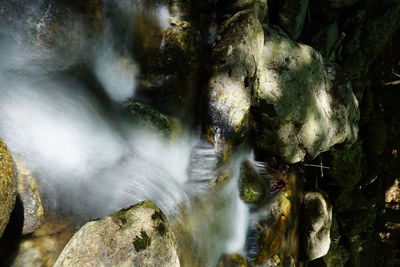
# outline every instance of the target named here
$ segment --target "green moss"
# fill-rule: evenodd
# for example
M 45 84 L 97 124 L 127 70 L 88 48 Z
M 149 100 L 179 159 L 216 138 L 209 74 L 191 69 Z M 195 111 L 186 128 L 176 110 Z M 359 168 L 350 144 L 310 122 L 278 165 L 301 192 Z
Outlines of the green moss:
M 140 235 L 136 237 L 133 243 L 134 246 L 136 251 L 138 252 L 146 249 L 151 243 L 151 239 L 144 230 L 141 230 Z
M 165 235 L 167 231 L 167 229 L 164 223 L 160 222 L 162 223 L 158 224 L 157 228 L 156 226 L 155 228 L 159 235 L 164 236 L 165 236 Z

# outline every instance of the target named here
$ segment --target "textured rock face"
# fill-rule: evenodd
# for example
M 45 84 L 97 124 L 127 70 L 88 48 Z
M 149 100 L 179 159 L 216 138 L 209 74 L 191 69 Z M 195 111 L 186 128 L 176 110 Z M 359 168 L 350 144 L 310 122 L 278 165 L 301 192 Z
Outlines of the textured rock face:
M 313 159 L 320 153 L 339 143 L 353 143 L 356 139 L 358 132 L 358 122 L 359 116 L 358 103 L 352 91 L 351 84 L 332 66 L 326 63 L 318 52 L 308 46 L 293 42 L 277 28 L 271 26 L 264 29 L 265 33 L 265 42 L 260 69 L 260 74 L 253 101 L 255 109 L 257 140 L 259 147 L 266 151 L 280 156 L 289 163 L 295 163 L 306 159 Z
M 15 172 L 11 155 L 7 148 L 5 144 L 0 140 L 0 204 L 0 236 L 2 235 L 5 228 L 8 222 L 15 203 L 16 195 L 16 186 Z
M 302 214 L 300 218 L 302 225 L 300 232 L 300 247 L 302 254 L 303 260 L 312 260 L 326 255 L 330 247 L 331 240 L 330 237 L 330 230 L 332 222 L 332 207 L 330 203 L 322 193 L 318 192 L 308 192 L 304 194 L 302 206 Z
M 16 163 L 18 174 L 17 181 L 18 179 L 18 194 L 21 200 L 23 206 L 24 214 L 24 222 L 23 226 L 22 233 L 25 234 L 31 233 L 38 229 L 44 219 L 44 208 L 41 197 L 38 183 L 32 174 L 22 161 L 16 159 Z
M 54 266 L 180 266 L 179 260 L 177 254 L 174 234 L 169 230 L 169 225 L 164 214 L 151 202 L 145 201 L 129 209 L 120 211 L 113 214 L 98 221 L 89 222 L 80 229 L 73 237 L 67 245 L 58 259 Z
M 256 16 L 251 11 L 243 11 L 236 14 L 226 21 L 222 25 L 218 34 L 216 46 L 214 47 L 212 57 L 214 62 L 210 79 L 207 86 L 207 101 L 208 119 L 207 134 L 215 144 L 220 139 L 232 141 L 244 136 L 248 127 L 248 119 L 250 108 L 250 98 L 252 85 L 257 69 L 257 60 L 261 55 L 263 43 L 263 33 L 261 24 Z

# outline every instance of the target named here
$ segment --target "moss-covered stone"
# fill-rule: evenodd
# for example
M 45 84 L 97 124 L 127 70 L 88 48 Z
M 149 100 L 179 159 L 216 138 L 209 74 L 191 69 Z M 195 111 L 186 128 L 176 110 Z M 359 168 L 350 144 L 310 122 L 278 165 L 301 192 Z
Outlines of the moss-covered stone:
M 132 207 L 122 210 L 100 220 L 87 223 L 74 235 L 61 254 L 54 266 L 97 266 L 106 265 L 113 266 L 117 265 L 128 266 L 180 266 L 175 241 L 175 236 L 169 229 L 169 225 L 164 214 L 151 201 L 144 201 Z
M 250 162 L 248 160 L 242 164 L 240 172 L 239 187 L 239 191 L 240 197 L 244 202 L 249 203 L 255 203 L 263 199 L 266 189 L 266 184 L 262 182 L 260 175 L 257 172 L 252 166 Z
M 139 252 L 142 250 L 145 250 L 151 243 L 151 239 L 144 230 L 140 231 L 140 235 L 136 237 L 133 243 L 136 251 Z
M 134 101 L 130 101 L 125 104 L 123 108 L 128 112 L 130 117 L 133 121 L 133 123 L 136 123 L 147 129 L 156 133 L 160 132 L 166 136 L 169 137 L 173 136 L 173 134 L 179 134 L 180 130 L 180 125 L 178 120 L 172 118 L 165 115 L 153 108 L 149 106 L 139 102 Z
M 4 230 L 7 225 L 16 200 L 17 185 L 16 174 L 13 162 L 11 155 L 4 142 L 0 139 L 0 204 L 0 236 L 2 235 Z

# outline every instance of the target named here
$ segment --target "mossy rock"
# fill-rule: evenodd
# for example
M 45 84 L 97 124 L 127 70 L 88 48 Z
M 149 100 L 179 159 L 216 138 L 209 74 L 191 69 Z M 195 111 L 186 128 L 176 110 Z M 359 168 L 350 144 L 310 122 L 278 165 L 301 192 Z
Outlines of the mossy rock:
M 17 185 L 15 176 L 16 174 L 14 167 L 13 161 L 10 153 L 3 141 L 0 140 L 0 204 L 0 236 L 2 235 L 4 230 L 7 225 L 16 200 Z
M 138 123 L 151 131 L 160 132 L 169 138 L 175 132 L 179 131 L 180 126 L 177 120 L 170 118 L 153 108 L 149 106 L 139 102 L 133 101 L 129 101 L 123 106 L 124 110 L 128 112 L 134 123 Z
M 258 202 L 263 199 L 265 192 L 265 185 L 263 184 L 259 175 L 249 161 L 245 161 L 241 166 L 239 183 L 239 191 L 240 197 L 244 202 L 249 203 L 254 203 Z
M 132 207 L 116 212 L 111 215 L 99 220 L 87 223 L 73 236 L 62 252 L 54 266 L 172 266 L 180 266 L 177 251 L 175 236 L 171 230 L 166 217 L 158 207 L 153 203 L 148 201 L 144 201 Z

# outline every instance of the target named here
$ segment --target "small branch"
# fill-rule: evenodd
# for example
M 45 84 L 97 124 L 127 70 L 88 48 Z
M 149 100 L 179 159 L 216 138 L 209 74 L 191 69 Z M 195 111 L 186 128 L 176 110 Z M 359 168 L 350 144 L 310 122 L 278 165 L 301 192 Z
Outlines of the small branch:
M 398 80 L 394 81 L 385 83 L 383 83 L 384 86 L 399 85 L 400 85 L 400 80 Z
M 305 166 L 310 167 L 314 167 L 326 169 L 330 169 L 330 167 L 318 165 L 312 164 L 302 164 Z

